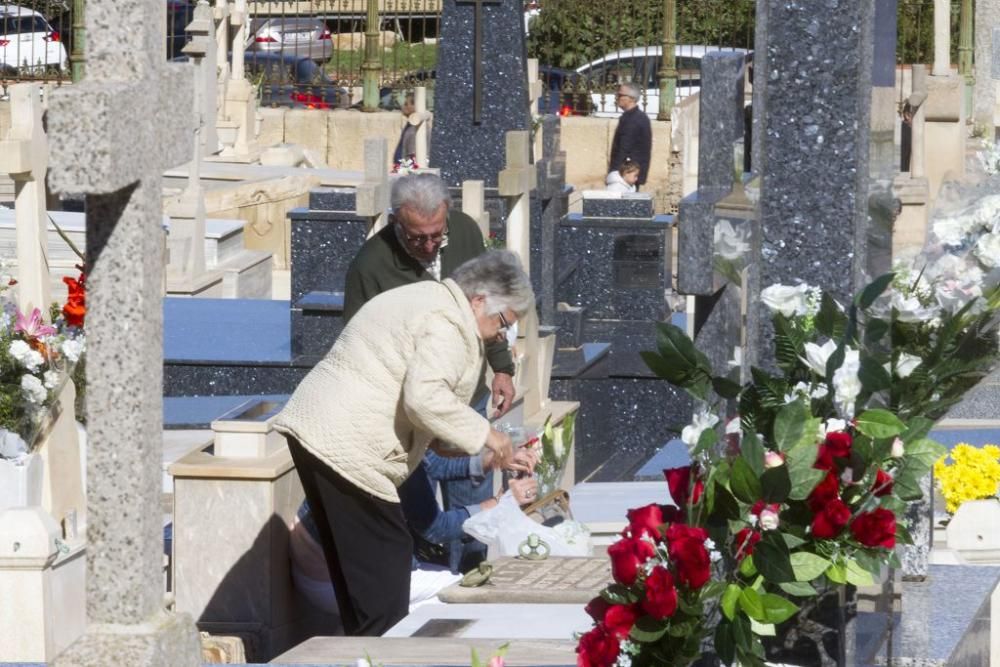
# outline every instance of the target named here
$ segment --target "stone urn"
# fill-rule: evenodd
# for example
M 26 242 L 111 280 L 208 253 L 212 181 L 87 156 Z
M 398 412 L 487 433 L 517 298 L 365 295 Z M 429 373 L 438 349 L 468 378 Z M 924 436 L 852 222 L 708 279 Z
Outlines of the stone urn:
M 961 504 L 945 529 L 947 547 L 969 562 L 1000 562 L 1000 535 L 993 528 L 1000 524 L 1000 499 L 995 498 L 984 499 L 967 501 Z

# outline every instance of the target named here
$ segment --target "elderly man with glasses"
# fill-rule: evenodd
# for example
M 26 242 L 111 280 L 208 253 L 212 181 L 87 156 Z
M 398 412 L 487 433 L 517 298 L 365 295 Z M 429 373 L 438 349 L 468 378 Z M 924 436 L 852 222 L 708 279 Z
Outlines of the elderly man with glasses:
M 388 225 L 363 245 L 347 271 L 344 318 L 349 321 L 367 301 L 387 290 L 425 280 L 443 281 L 465 262 L 482 254 L 486 247 L 478 225 L 470 216 L 450 209 L 451 200 L 447 185 L 433 174 L 404 175 L 393 182 L 391 197 L 392 214 Z M 492 497 L 493 482 L 491 470 L 474 457 L 469 459 L 445 460 L 430 453 L 427 460 L 430 478 L 440 480 L 445 510 L 449 510 L 478 505 Z M 492 393 L 492 404 L 498 415 L 504 415 L 512 406 L 515 395 L 513 380 L 514 366 L 507 341 L 499 339 L 486 344 L 486 361 L 495 374 L 489 392 L 485 385 L 485 367 L 471 404 L 485 414 L 487 397 Z M 459 566 L 456 544 L 450 560 L 454 570 L 469 565 L 468 552 Z M 466 552 L 477 549 L 476 545 L 467 543 Z
M 651 159 L 652 139 L 650 119 L 639 106 L 641 95 L 639 87 L 634 83 L 628 82 L 620 85 L 616 95 L 616 102 L 623 112 L 620 116 L 613 140 L 609 162 L 608 172 L 619 169 L 627 160 L 637 163 L 640 168 L 636 189 L 646 183 Z

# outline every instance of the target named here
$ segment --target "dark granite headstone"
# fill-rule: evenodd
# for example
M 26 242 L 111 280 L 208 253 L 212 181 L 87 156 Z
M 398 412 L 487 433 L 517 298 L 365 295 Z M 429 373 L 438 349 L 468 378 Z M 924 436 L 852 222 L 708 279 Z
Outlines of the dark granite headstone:
M 356 189 L 352 187 L 322 187 L 311 190 L 309 194 L 309 209 L 324 211 L 356 211 Z
M 588 217 L 652 218 L 654 214 L 654 209 L 652 196 L 644 193 L 639 193 L 634 195 L 610 196 L 585 196 L 582 203 L 582 216 Z
M 531 129 L 529 108 L 522 3 L 509 0 L 481 5 L 480 12 L 482 42 L 480 46 L 481 80 L 474 71 L 476 59 L 476 2 L 443 0 L 435 93 L 437 101 L 432 137 L 430 161 L 448 185 L 457 186 L 464 180 L 483 180 L 487 186 L 497 187 L 499 173 L 504 167 L 504 151 L 507 131 Z M 477 86 L 480 90 L 482 102 L 481 119 L 477 123 L 472 116 Z
M 531 266 L 532 278 L 539 306 L 540 324 L 545 325 L 557 325 L 555 286 L 556 234 L 560 221 L 568 211 L 568 201 L 572 188 L 565 184 L 566 166 L 566 153 L 560 149 L 561 123 L 559 116 L 547 115 L 542 119 L 543 149 L 542 158 L 537 161 L 537 187 L 534 193 L 535 200 L 532 204 L 531 245 L 532 249 Z

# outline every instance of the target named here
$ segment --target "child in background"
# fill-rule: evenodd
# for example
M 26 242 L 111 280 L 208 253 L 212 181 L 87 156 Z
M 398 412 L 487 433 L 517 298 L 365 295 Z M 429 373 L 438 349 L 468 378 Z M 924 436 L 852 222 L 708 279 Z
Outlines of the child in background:
M 609 173 L 606 179 L 606 191 L 621 193 L 635 193 L 637 190 L 636 186 L 640 173 L 640 169 L 639 164 L 627 158 L 618 169 Z

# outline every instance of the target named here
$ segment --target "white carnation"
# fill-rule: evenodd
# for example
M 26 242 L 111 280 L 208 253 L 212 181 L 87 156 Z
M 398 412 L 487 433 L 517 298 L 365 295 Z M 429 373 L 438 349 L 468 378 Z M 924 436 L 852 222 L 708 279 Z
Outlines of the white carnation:
M 974 251 L 977 258 L 987 267 L 994 268 L 1000 265 L 1000 233 L 989 233 L 980 237 L 975 246 Z
M 78 362 L 80 357 L 85 352 L 85 341 L 79 337 L 75 339 L 68 339 L 63 342 L 61 348 L 62 353 L 70 362 L 74 363 Z
M 11 342 L 9 349 L 9 353 L 22 367 L 31 372 L 37 371 L 43 363 L 44 359 L 40 353 L 33 349 L 25 342 L 21 340 L 16 340 Z
M 45 372 L 43 375 L 43 383 L 46 388 L 50 390 L 55 389 L 60 380 L 60 373 L 51 370 Z
M 48 391 L 43 385 L 41 380 L 36 376 L 29 374 L 22 375 L 21 384 L 22 392 L 26 400 L 32 404 L 40 404 L 44 402 L 48 395 Z

